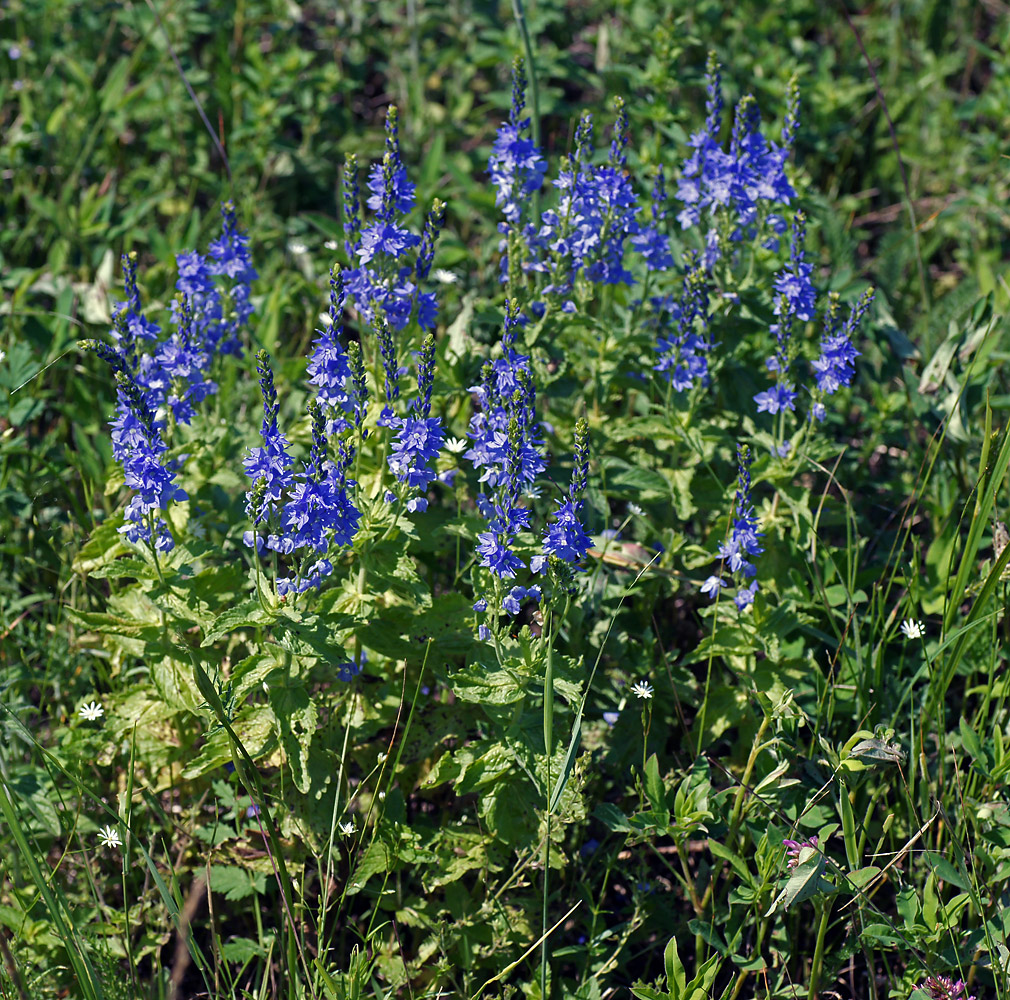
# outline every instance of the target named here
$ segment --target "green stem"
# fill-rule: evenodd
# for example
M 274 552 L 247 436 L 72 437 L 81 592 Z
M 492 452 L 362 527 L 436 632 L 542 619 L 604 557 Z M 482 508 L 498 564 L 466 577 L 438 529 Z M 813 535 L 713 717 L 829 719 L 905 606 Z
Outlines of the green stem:
M 808 1000 L 816 1000 L 823 959 L 825 938 L 831 910 L 831 900 L 825 899 L 820 905 L 820 919 L 818 927 L 814 954 L 812 963 L 808 996 Z

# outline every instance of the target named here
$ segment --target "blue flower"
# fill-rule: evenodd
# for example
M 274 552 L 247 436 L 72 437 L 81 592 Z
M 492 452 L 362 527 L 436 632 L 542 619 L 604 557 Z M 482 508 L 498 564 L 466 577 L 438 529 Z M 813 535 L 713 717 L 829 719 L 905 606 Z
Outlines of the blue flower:
M 785 384 L 779 384 L 754 396 L 754 400 L 757 404 L 757 412 L 767 412 L 772 415 L 776 414 L 781 410 L 795 411 L 795 400 L 797 393 Z
M 364 264 L 370 263 L 377 254 L 383 254 L 395 260 L 420 243 L 420 238 L 392 222 L 379 220 L 364 229 L 361 234 L 361 240 L 356 252 Z
M 253 266 L 248 248 L 249 239 L 238 227 L 234 203 L 226 200 L 221 207 L 223 223 L 221 236 L 210 243 L 208 248 L 213 260 L 207 268 L 213 274 L 226 276 L 236 282 L 247 285 L 259 276 Z
M 414 316 L 423 330 L 433 330 L 437 320 L 437 301 L 434 293 L 422 292 L 413 279 L 422 280 L 427 277 L 432 264 L 436 239 L 444 221 L 445 204 L 436 200 L 426 220 L 422 236 L 411 233 L 396 217 L 412 210 L 414 203 L 414 185 L 409 181 L 400 156 L 396 108 L 391 105 L 386 118 L 386 150 L 381 164 L 374 165 L 369 175 L 368 186 L 371 193 L 366 203 L 377 215 L 370 224 L 362 228 L 360 196 L 356 158 L 348 157 L 345 165 L 344 186 L 345 249 L 359 260 L 359 266 L 348 271 L 345 280 L 347 292 L 366 321 L 374 327 L 383 319 L 393 331 L 404 330 Z M 419 251 L 413 266 L 401 259 L 416 247 Z
M 368 657 L 366 651 L 362 648 L 357 660 L 353 658 L 337 665 L 336 669 L 338 681 L 346 682 L 350 682 L 353 678 L 361 673 L 364 664 L 368 663 Z
M 512 85 L 512 100 L 509 120 L 499 126 L 488 165 L 492 183 L 496 190 L 496 205 L 502 208 L 506 220 L 513 225 L 520 223 L 523 207 L 529 199 L 542 185 L 547 165 L 539 149 L 526 135 L 530 122 L 530 118 L 524 118 L 526 79 L 524 63 L 520 56 L 513 60 Z
M 349 356 L 341 344 L 342 318 L 346 295 L 343 272 L 337 264 L 330 271 L 330 301 L 328 313 L 329 324 L 326 329 L 315 331 L 320 335 L 313 343 L 313 352 L 307 368 L 310 383 L 316 387 L 316 397 L 328 413 L 327 434 L 339 433 L 350 424 L 345 417 L 355 411 L 356 399 Z
M 497 362 L 485 364 L 480 385 L 473 388 L 480 409 L 471 420 L 469 435 L 474 445 L 464 454 L 482 474 L 480 479 L 493 489 L 493 499 L 479 498 L 482 511 L 489 520 L 489 531 L 478 536 L 480 563 L 502 578 L 510 578 L 526 564 L 512 551 L 511 546 L 517 534 L 529 526 L 530 511 L 519 503 L 523 493 L 529 491 L 537 474 L 545 468 L 546 462 L 540 451 L 541 441 L 539 426 L 536 421 L 536 394 L 529 368 L 529 358 L 514 351 L 513 345 L 518 327 L 518 302 L 508 299 L 502 341 L 504 357 Z
M 514 578 L 518 570 L 524 567 L 525 563 L 513 552 L 510 546 L 511 539 L 508 534 L 491 531 L 477 534 L 478 545 L 476 551 L 480 558 L 480 564 L 489 569 L 495 575 L 502 579 Z
M 738 579 L 751 579 L 756 576 L 756 568 L 746 557 L 758 555 L 764 551 L 760 543 L 761 533 L 757 531 L 757 518 L 751 499 L 750 454 L 747 446 L 739 445 L 737 450 L 738 468 L 738 484 L 735 498 L 730 538 L 719 546 L 718 557 Z M 758 586 L 756 580 L 746 586 L 740 583 L 735 600 L 738 609 L 745 610 L 753 602 Z M 714 600 L 721 589 L 730 585 L 718 574 L 707 577 L 700 589 Z
M 564 561 L 574 563 L 579 561 L 592 546 L 592 541 L 585 532 L 575 508 L 575 504 L 569 497 L 559 503 L 555 515 L 556 520 L 545 530 L 543 547 L 546 553 Z
M 652 367 L 664 376 L 675 391 L 682 392 L 696 385 L 706 385 L 709 379 L 707 355 L 712 346 L 707 337 L 709 304 L 707 284 L 707 270 L 694 254 L 688 257 L 688 269 L 685 276 L 680 300 L 675 302 L 663 297 L 651 299 L 651 305 L 656 323 L 662 331 L 657 339 L 658 363 Z
M 333 545 L 342 546 L 350 544 L 358 529 L 361 514 L 348 496 L 345 469 L 327 460 L 328 445 L 325 426 L 326 422 L 321 406 L 315 399 L 308 404 L 311 421 L 312 449 L 301 473 L 295 474 L 280 516 L 281 533 L 268 536 L 266 543 L 268 548 L 283 554 L 290 554 L 301 549 L 307 549 L 325 556 Z M 321 585 L 322 579 L 333 570 L 329 559 L 321 558 L 294 578 L 277 579 L 278 593 L 299 592 Z
M 255 509 L 253 489 L 247 493 L 247 511 L 257 524 L 269 517 L 291 484 L 292 476 L 289 470 L 294 461 L 288 452 L 288 442 L 277 426 L 278 403 L 269 356 L 265 350 L 259 350 L 256 355 L 263 405 L 263 419 L 261 427 L 262 447 L 251 449 L 244 463 L 245 472 L 254 484 L 262 479 L 264 483 L 262 494 L 255 502 L 264 504 L 261 509 Z
M 399 480 L 416 489 L 425 490 L 438 474 L 431 465 L 440 451 L 444 438 L 444 433 L 440 417 L 426 418 L 406 417 L 401 422 L 388 459 L 389 468 Z
M 717 575 L 710 575 L 704 582 L 700 588 L 701 593 L 713 598 L 718 594 L 719 589 L 729 586 L 729 584 L 721 577 Z
M 397 418 L 392 415 L 390 392 L 387 379 L 387 423 L 398 428 L 388 460 L 389 468 L 400 481 L 417 490 L 425 490 L 438 475 L 434 465 L 444 440 L 444 430 L 440 417 L 430 417 L 431 401 L 435 369 L 434 362 L 435 342 L 430 333 L 422 344 L 418 366 L 418 393 L 412 405 L 412 414 L 405 418 Z
M 521 602 L 526 596 L 526 588 L 519 586 L 513 586 L 503 600 L 502 604 L 503 608 L 508 614 L 515 615 L 519 614 L 521 607 Z
M 128 363 L 122 353 L 109 345 L 95 340 L 79 341 L 81 349 L 92 351 L 112 366 L 117 386 L 117 416 L 113 424 L 113 448 L 115 456 L 123 463 L 125 484 L 135 491 L 124 512 L 126 523 L 118 530 L 134 543 L 148 542 L 160 551 L 170 551 L 174 546 L 174 541 L 160 512 L 166 509 L 171 501 L 187 499 L 187 493 L 174 483 L 176 464 L 162 460 L 167 447 L 162 435 L 163 426 L 156 422 L 150 392 L 146 392 L 128 370 Z M 127 320 L 125 313 L 121 311 L 115 318 L 122 340 Z
M 719 137 L 723 106 L 718 61 L 710 53 L 707 71 L 707 115 L 704 128 L 690 137 L 689 145 L 693 151 L 683 165 L 677 196 L 684 206 L 677 218 L 683 229 L 692 228 L 700 223 L 704 214 L 726 213 L 734 226 L 730 239 L 740 240 L 753 234 L 761 203 L 788 204 L 796 195 L 784 171 L 798 123 L 799 96 L 794 82 L 790 84 L 786 121 L 780 146 L 765 139 L 760 130 L 760 117 L 754 97 L 747 95 L 737 104 L 729 153 L 720 148 Z
M 805 260 L 804 254 L 806 218 L 804 212 L 797 212 L 794 218 L 793 231 L 790 249 L 790 263 L 774 278 L 774 313 L 779 316 L 788 313 L 804 321 L 812 320 L 815 314 L 816 290 L 810 279 L 813 268 L 813 264 Z
M 850 314 L 843 326 L 840 321 L 839 305 L 837 296 L 832 297 L 825 318 L 825 327 L 821 345 L 821 355 L 812 363 L 818 397 L 829 395 L 850 384 L 855 373 L 854 363 L 860 352 L 854 347 L 852 340 L 873 298 L 873 290 L 869 288 L 850 310 Z M 823 413 L 823 405 L 819 398 L 814 409 L 814 418 L 819 419 L 817 407 Z

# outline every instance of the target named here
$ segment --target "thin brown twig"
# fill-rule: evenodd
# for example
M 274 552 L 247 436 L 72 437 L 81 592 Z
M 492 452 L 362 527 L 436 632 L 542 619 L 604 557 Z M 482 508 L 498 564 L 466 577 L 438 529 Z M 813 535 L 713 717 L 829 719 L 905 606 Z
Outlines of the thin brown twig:
M 191 957 L 188 945 L 190 926 L 203 899 L 207 879 L 201 870 L 195 876 L 183 908 L 180 912 L 176 938 L 176 947 L 170 979 L 169 996 L 171 1000 L 178 996 L 180 986 L 191 961 Z
M 0 933 L 0 951 L 9 974 L 17 990 L 20 1000 L 30 1000 L 8 944 L 6 937 L 4 933 Z

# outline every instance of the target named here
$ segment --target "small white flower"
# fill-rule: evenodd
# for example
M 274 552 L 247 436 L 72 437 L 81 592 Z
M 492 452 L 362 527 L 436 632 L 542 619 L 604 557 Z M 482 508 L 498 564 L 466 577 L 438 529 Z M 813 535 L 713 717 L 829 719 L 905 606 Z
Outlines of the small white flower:
M 907 639 L 915 639 L 920 638 L 924 635 L 925 629 L 923 622 L 909 618 L 901 623 L 900 629 Z
M 458 280 L 458 276 L 453 272 L 443 269 L 435 269 L 433 273 L 434 278 L 440 283 L 445 284 L 455 284 Z
M 632 687 L 632 691 L 639 699 L 648 700 L 653 697 L 653 687 L 648 682 L 642 681 L 638 681 Z
M 338 245 L 337 241 L 333 240 L 327 240 L 324 244 L 325 249 L 333 251 L 338 249 Z
M 459 439 L 454 437 L 450 437 L 445 442 L 445 448 L 452 453 L 456 454 L 460 454 L 467 448 L 468 442 L 466 439 Z
M 628 504 L 628 509 L 631 514 L 638 516 L 642 516 L 644 513 L 643 509 L 635 503 L 632 502 Z
M 382 764 L 387 760 L 388 754 L 385 752 L 380 752 L 377 757 L 378 763 Z
M 356 830 L 354 821 L 352 820 L 341 821 L 338 828 L 341 834 L 346 837 L 352 836 Z
M 5 360 L 6 356 L 6 352 L 2 350 L 0 350 L 0 363 L 1 363 Z
M 92 701 L 90 704 L 82 705 L 79 710 L 79 716 L 86 722 L 97 721 L 104 713 L 104 709 L 100 703 Z
M 104 826 L 99 833 L 99 838 L 100 846 L 107 847 L 121 847 L 122 843 L 118 831 L 112 826 Z
M 308 250 L 306 245 L 299 241 L 293 241 L 289 243 L 289 248 L 292 254 L 299 255 L 307 254 Z

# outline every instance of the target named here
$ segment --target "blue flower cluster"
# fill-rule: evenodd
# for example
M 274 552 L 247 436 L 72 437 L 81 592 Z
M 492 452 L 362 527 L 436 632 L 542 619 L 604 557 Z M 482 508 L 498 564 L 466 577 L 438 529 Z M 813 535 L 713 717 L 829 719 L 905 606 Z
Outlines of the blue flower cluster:
M 674 260 L 671 252 L 669 238 L 665 232 L 665 220 L 667 215 L 666 202 L 667 198 L 663 166 L 658 164 L 652 195 L 651 210 L 652 223 L 644 225 L 639 224 L 638 231 L 631 239 L 632 247 L 643 256 L 647 271 L 664 271 L 674 268 Z
M 248 239 L 238 228 L 234 206 L 228 201 L 222 207 L 223 227 L 221 236 L 210 244 L 210 260 L 197 252 L 178 254 L 177 298 L 172 307 L 173 331 L 163 339 L 160 326 L 144 316 L 137 280 L 137 259 L 135 253 L 122 256 L 126 299 L 114 304 L 110 335 L 115 347 L 94 341 L 81 342 L 113 367 L 118 384 L 117 409 L 112 424 L 113 455 L 124 464 L 126 485 L 137 492 L 127 505 L 123 533 L 133 542 L 152 542 L 161 551 L 169 551 L 174 544 L 165 522 L 155 511 L 165 510 L 170 499 L 185 499 L 185 494 L 174 482 L 178 465 L 165 459 L 167 417 L 179 424 L 191 424 L 197 405 L 218 389 L 208 374 L 216 356 L 241 353 L 241 332 L 252 313 L 249 283 L 257 277 L 248 250 Z
M 746 445 L 738 445 L 738 483 L 732 517 L 732 528 L 729 540 L 720 545 L 718 556 L 721 562 L 720 573 L 708 577 L 701 586 L 701 591 L 714 599 L 722 588 L 730 586 L 721 574 L 726 565 L 738 582 L 737 592 L 734 601 L 740 611 L 746 610 L 753 602 L 758 586 L 755 566 L 746 557 L 758 555 L 764 551 L 759 542 L 761 535 L 757 530 L 757 517 L 751 500 L 750 453 Z M 753 581 L 748 585 L 742 582 L 749 579 Z
M 860 352 L 853 346 L 853 339 L 865 314 L 873 300 L 874 292 L 872 288 L 865 291 L 857 303 L 851 306 L 849 316 L 845 322 L 841 323 L 839 299 L 836 294 L 831 295 L 825 317 L 820 356 L 812 363 L 816 385 L 814 405 L 811 412 L 815 419 L 823 420 L 826 414 L 823 398 L 850 384 L 855 373 L 854 362 Z
M 174 548 L 174 540 L 161 514 L 172 500 L 186 500 L 188 494 L 175 484 L 176 464 L 164 459 L 167 448 L 163 435 L 164 425 L 155 420 L 155 415 L 149 404 L 149 395 L 138 385 L 123 351 L 97 340 L 79 341 L 80 349 L 94 352 L 112 367 L 117 385 L 117 412 L 112 435 L 114 456 L 123 463 L 126 485 L 135 492 L 124 511 L 125 523 L 119 530 L 130 542 L 152 544 L 158 551 L 167 552 Z M 120 310 L 113 319 L 119 343 L 128 343 L 130 336 L 125 311 Z
M 794 320 L 808 322 L 816 316 L 816 290 L 811 279 L 813 264 L 805 260 L 804 252 L 806 219 L 802 212 L 797 212 L 793 222 L 789 263 L 774 278 L 774 311 L 777 321 L 769 328 L 775 339 L 775 351 L 766 361 L 766 368 L 775 375 L 775 385 L 753 396 L 758 411 L 774 415 L 784 411 L 794 411 L 797 393 L 791 372 L 798 353 L 798 347 L 793 336 Z M 831 294 L 825 315 L 820 357 L 811 362 L 815 386 L 811 391 L 814 401 L 810 412 L 813 419 L 820 421 L 826 416 L 825 397 L 850 384 L 855 373 L 854 362 L 859 354 L 852 341 L 873 298 L 871 288 L 851 307 L 848 319 L 843 323 L 837 294 Z M 778 448 L 781 455 L 788 451 L 789 443 L 785 443 Z
M 332 573 L 332 563 L 326 556 L 332 548 L 350 544 L 357 531 L 361 513 L 348 496 L 348 487 L 355 485 L 346 479 L 346 461 L 333 462 L 327 458 L 329 444 L 326 432 L 326 417 L 318 400 L 312 398 L 308 405 L 313 445 L 301 472 L 290 475 L 285 468 L 286 492 L 279 510 L 279 531 L 263 537 L 256 531 L 246 531 L 244 543 L 260 552 L 267 549 L 286 555 L 302 552 L 302 558 L 291 576 L 278 578 L 276 582 L 278 594 L 301 593 L 320 586 L 323 579 Z M 265 520 L 263 507 L 257 509 L 265 478 L 262 474 L 256 481 L 249 495 L 254 522 L 257 526 Z M 264 390 L 264 411 L 271 409 Z M 259 360 L 262 367 L 267 367 L 262 351 Z M 248 473 L 253 464 L 251 455 L 246 465 Z M 272 380 L 267 380 L 272 391 Z
M 178 323 L 178 312 L 185 307 L 192 315 L 192 335 L 196 346 L 210 356 L 217 354 L 242 354 L 240 333 L 253 313 L 250 297 L 250 284 L 258 275 L 252 266 L 247 236 L 239 230 L 233 203 L 227 200 L 222 206 L 222 235 L 209 244 L 210 257 L 206 257 L 198 252 L 179 253 L 176 258 L 178 273 L 176 288 L 180 295 L 179 304 L 172 309 Z
M 489 530 L 478 535 L 480 563 L 501 579 L 512 578 L 526 563 L 512 550 L 516 536 L 529 527 L 530 509 L 520 505 L 521 495 L 532 487 L 536 478 L 546 467 L 546 460 L 541 453 L 542 439 L 535 412 L 536 398 L 529 357 L 518 353 L 513 346 L 519 323 L 518 302 L 508 299 L 502 341 L 502 357 L 485 365 L 481 384 L 471 388 L 480 409 L 472 417 L 468 434 L 473 444 L 464 456 L 481 472 L 480 481 L 491 487 L 492 495 L 480 494 L 478 500 L 482 511 L 489 521 Z
M 537 572 L 543 567 L 546 557 L 553 557 L 566 563 L 576 564 L 592 546 L 592 541 L 586 533 L 580 518 L 584 495 L 588 482 L 589 449 L 588 444 L 588 422 L 581 417 L 576 424 L 574 465 L 572 477 L 567 495 L 560 501 L 554 515 L 556 519 L 545 530 L 543 538 L 543 556 L 533 557 L 530 570 Z
M 328 315 L 325 329 L 317 330 L 318 337 L 313 343 L 313 352 L 307 368 L 309 383 L 315 387 L 316 396 L 328 417 L 326 430 L 328 434 L 340 433 L 349 426 L 348 416 L 355 412 L 356 399 L 349 356 L 340 339 L 343 331 L 342 320 L 346 297 L 344 274 L 338 264 L 331 267 Z
M 665 377 L 675 391 L 681 392 L 695 385 L 708 385 L 708 354 L 712 345 L 707 335 L 709 319 L 708 277 L 704 266 L 696 257 L 691 259 L 683 283 L 682 293 L 679 301 L 672 301 L 672 297 L 655 297 L 650 301 L 660 330 L 656 348 L 660 359 L 653 367 Z
M 427 217 L 421 238 L 404 227 L 404 218 L 415 206 L 415 185 L 409 181 L 400 153 L 397 109 L 390 105 L 386 120 L 386 145 L 382 162 L 373 165 L 369 173 L 367 206 L 373 213 L 372 222 L 363 225 L 356 157 L 349 155 L 345 161 L 344 187 L 345 246 L 349 255 L 358 259 L 360 265 L 346 272 L 347 289 L 365 320 L 375 327 L 382 318 L 393 331 L 403 331 L 414 317 L 423 330 L 433 330 L 438 316 L 436 293 L 420 291 L 418 283 L 428 277 L 438 234 L 444 223 L 445 205 L 436 199 Z M 414 265 L 402 261 L 414 248 L 419 248 Z
M 438 474 L 433 467 L 445 438 L 441 418 L 430 416 L 432 393 L 435 369 L 434 361 L 435 345 L 434 338 L 429 334 L 423 342 L 418 363 L 418 392 L 413 402 L 411 415 L 396 421 L 398 428 L 388 460 L 389 467 L 398 480 L 419 491 L 425 491 Z M 425 509 L 426 501 L 423 506 L 415 505 L 414 509 Z
M 275 514 L 282 499 L 292 482 L 290 468 L 295 463 L 288 450 L 290 444 L 278 427 L 277 418 L 279 407 L 269 355 L 262 349 L 256 353 L 257 369 L 263 402 L 263 418 L 261 426 L 262 447 L 252 448 L 244 462 L 244 471 L 258 488 L 247 493 L 247 511 L 256 526 Z M 247 545 L 253 544 L 253 532 L 246 532 L 245 539 Z
M 528 357 L 517 352 L 513 346 L 519 323 L 519 309 L 516 300 L 507 300 L 503 339 L 503 357 L 484 366 L 482 385 L 473 387 L 479 409 L 472 417 L 469 434 L 473 445 L 465 454 L 491 489 L 490 495 L 479 494 L 478 505 L 488 520 L 488 530 L 477 535 L 479 563 L 500 580 L 513 579 L 526 564 L 515 550 L 516 537 L 530 528 L 531 510 L 520 504 L 521 494 L 536 495 L 535 480 L 547 465 L 542 450 L 541 431 L 535 416 L 535 392 Z M 582 524 L 580 514 L 588 477 L 588 422 L 582 418 L 576 424 L 576 444 L 572 479 L 566 495 L 559 501 L 552 520 L 543 531 L 541 552 L 530 557 L 529 570 L 536 575 L 549 565 L 576 564 L 593 545 Z M 523 600 L 541 601 L 542 593 L 540 586 L 513 585 L 493 613 L 519 614 Z M 488 610 L 487 598 L 480 598 L 473 609 L 482 613 Z M 491 635 L 488 625 L 480 625 L 479 636 L 487 640 Z
M 729 238 L 733 240 L 751 239 L 755 235 L 762 205 L 788 205 L 796 195 L 786 173 L 785 167 L 796 133 L 799 111 L 799 92 L 795 81 L 790 82 L 787 111 L 779 145 L 764 138 L 760 130 L 760 113 L 754 98 L 747 94 L 736 107 L 729 152 L 723 150 L 719 138 L 723 108 L 719 65 L 714 55 L 710 53 L 706 76 L 708 97 L 705 127 L 690 137 L 689 143 L 693 151 L 683 166 L 676 196 L 684 206 L 677 217 L 683 229 L 699 226 L 704 218 L 723 213 L 728 220 Z M 710 226 L 708 266 L 719 256 L 717 229 Z M 769 221 L 776 232 L 783 232 L 784 224 L 779 216 L 771 215 Z
M 481 474 L 480 482 L 496 488 L 506 477 L 510 462 L 514 462 L 516 483 L 520 492 L 532 488 L 536 478 L 546 467 L 546 461 L 541 453 L 542 441 L 540 428 L 535 418 L 535 395 L 529 357 L 516 351 L 514 345 L 520 322 L 518 301 L 507 299 L 502 344 L 502 356 L 487 364 L 481 384 L 470 387 L 480 408 L 471 418 L 468 436 L 473 443 L 464 455 Z M 520 430 L 520 438 L 516 444 L 518 452 L 510 458 L 509 425 L 514 418 Z
M 624 265 L 626 239 L 639 232 L 637 200 L 625 168 L 625 149 L 628 139 L 627 117 L 622 101 L 618 98 L 616 118 L 608 163 L 593 165 L 593 123 L 591 114 L 584 114 L 576 131 L 575 157 L 559 174 L 554 186 L 560 191 L 557 208 L 543 212 L 540 227 L 532 244 L 546 257 L 548 250 L 555 261 L 551 268 L 545 262 L 539 266 L 550 272 L 551 282 L 544 290 L 544 294 L 568 295 L 581 271 L 590 282 L 606 284 L 631 283 L 635 280 Z
M 331 426 L 345 432 L 359 429 L 365 402 L 359 352 L 345 353 L 339 341 L 344 295 L 340 269 L 331 270 L 329 324 L 316 341 L 309 370 L 317 394 L 308 404 L 313 446 L 301 472 L 291 473 L 294 462 L 288 451 L 288 442 L 277 426 L 278 402 L 268 355 L 262 350 L 256 356 L 263 400 L 262 447 L 251 449 L 243 467 L 254 484 L 247 494 L 247 509 L 255 528 L 242 536 L 246 545 L 260 552 L 265 549 L 286 555 L 302 553 L 292 576 L 277 578 L 277 594 L 300 593 L 319 586 L 332 572 L 332 562 L 326 557 L 332 548 L 351 544 L 362 515 L 349 496 L 348 488 L 356 485 L 345 475 L 356 450 L 343 436 L 338 444 L 336 461 L 329 459 Z M 272 522 L 278 530 L 260 534 L 259 525 Z M 335 419 L 331 416 L 335 408 L 341 414 Z M 354 414 L 353 423 L 342 414 Z
M 527 81 L 523 59 L 517 55 L 513 63 L 512 80 L 512 97 L 509 119 L 499 127 L 489 161 L 491 180 L 496 192 L 496 205 L 500 207 L 506 220 L 499 228 L 506 233 L 510 226 L 520 225 L 524 207 L 534 193 L 540 190 L 547 168 L 547 163 L 528 135 L 530 119 L 523 116 Z
M 527 135 L 529 120 L 523 117 L 526 80 L 522 60 L 516 59 L 513 68 L 512 106 L 509 119 L 499 127 L 489 162 L 489 172 L 506 222 L 501 223 L 502 281 L 512 283 L 519 272 L 544 278 L 540 294 L 559 298 L 566 312 L 576 308 L 570 297 L 580 276 L 592 283 L 606 284 L 633 283 L 634 279 L 625 264 L 627 242 L 643 256 L 648 270 L 664 270 L 674 265 L 668 239 L 664 232 L 666 192 L 662 168 L 657 172 L 650 217 L 640 218 L 639 204 L 626 168 L 628 120 L 622 99 L 616 101 L 616 118 L 607 162 L 594 164 L 593 119 L 587 112 L 576 129 L 574 156 L 563 162 L 553 185 L 559 194 L 556 206 L 543 211 L 538 220 L 526 216 L 532 195 L 539 191 L 546 173 L 546 160 Z M 535 314 L 543 311 L 542 301 L 532 305 Z
M 805 322 L 813 319 L 815 313 L 816 291 L 810 279 L 813 265 L 804 259 L 805 232 L 805 215 L 798 211 L 794 218 L 789 264 L 774 278 L 774 313 L 779 319 L 769 328 L 776 342 L 775 353 L 766 360 L 766 368 L 775 375 L 775 386 L 753 396 L 759 412 L 767 412 L 773 416 L 783 410 L 794 411 L 797 393 L 793 385 L 790 370 L 797 352 L 792 333 L 794 318 Z

